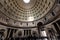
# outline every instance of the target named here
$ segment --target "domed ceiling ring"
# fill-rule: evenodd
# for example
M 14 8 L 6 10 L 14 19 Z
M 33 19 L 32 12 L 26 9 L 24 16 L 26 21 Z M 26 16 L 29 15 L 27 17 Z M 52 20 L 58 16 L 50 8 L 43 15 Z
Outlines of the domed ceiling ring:
M 46 15 L 48 11 L 52 8 L 55 2 L 55 0 L 30 0 L 30 2 L 28 3 L 24 3 L 24 1 L 22 0 L 9 0 L 11 1 L 7 0 L 6 0 L 6 4 L 4 3 L 6 6 L 4 7 L 8 8 L 8 7 L 10 8 L 6 11 L 4 12 L 8 12 L 4 14 L 9 17 L 10 17 L 10 18 L 18 21 L 27 22 L 33 21 L 41 18 Z

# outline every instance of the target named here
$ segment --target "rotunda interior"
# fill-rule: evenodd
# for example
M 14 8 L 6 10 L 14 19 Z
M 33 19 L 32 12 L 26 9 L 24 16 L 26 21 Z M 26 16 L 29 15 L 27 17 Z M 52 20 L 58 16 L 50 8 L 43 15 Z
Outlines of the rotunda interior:
M 60 40 L 60 0 L 0 0 L 0 40 Z

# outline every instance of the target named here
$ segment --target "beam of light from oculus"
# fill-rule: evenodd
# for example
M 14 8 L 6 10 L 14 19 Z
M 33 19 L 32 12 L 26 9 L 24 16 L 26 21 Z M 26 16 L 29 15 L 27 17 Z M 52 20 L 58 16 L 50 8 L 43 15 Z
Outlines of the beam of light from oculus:
M 28 21 L 33 21 L 34 19 L 34 17 L 28 17 Z

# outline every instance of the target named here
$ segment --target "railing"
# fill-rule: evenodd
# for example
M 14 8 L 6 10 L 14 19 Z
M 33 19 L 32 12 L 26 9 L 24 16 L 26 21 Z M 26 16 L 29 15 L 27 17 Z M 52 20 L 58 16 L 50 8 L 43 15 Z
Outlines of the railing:
M 14 38 L 7 38 L 4 40 L 45 40 L 43 39 L 48 40 L 48 37 L 18 37 Z

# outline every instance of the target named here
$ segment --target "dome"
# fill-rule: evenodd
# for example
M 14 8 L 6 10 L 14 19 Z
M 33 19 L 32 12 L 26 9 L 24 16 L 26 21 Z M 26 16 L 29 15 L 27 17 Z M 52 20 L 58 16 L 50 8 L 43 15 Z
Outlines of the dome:
M 25 22 L 34 21 L 39 19 L 45 16 L 53 6 L 55 2 L 55 0 L 10 0 L 11 1 L 8 0 L 4 0 L 4 5 L 5 3 L 4 8 L 8 11 L 4 11 L 7 13 L 4 13 L 5 15 L 12 19 L 19 21 Z M 26 1 L 27 3 L 24 2 Z M 28 2 L 29 2 L 29 3 L 28 4 Z
M 0 0 L 0 39 L 3 40 L 51 40 L 49 39 L 54 40 L 59 40 L 60 38 L 60 0 Z

